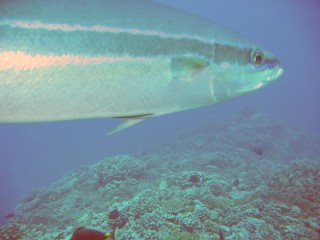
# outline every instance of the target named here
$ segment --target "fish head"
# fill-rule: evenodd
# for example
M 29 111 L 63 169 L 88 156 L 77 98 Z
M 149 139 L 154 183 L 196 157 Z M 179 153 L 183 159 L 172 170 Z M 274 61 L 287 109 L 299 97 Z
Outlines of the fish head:
M 215 97 L 220 101 L 255 91 L 267 85 L 275 80 L 282 75 L 283 71 L 281 67 L 280 62 L 275 56 L 267 51 L 257 47 L 248 46 L 244 47 L 217 44 L 216 46 L 214 60 L 214 81 L 213 85 Z

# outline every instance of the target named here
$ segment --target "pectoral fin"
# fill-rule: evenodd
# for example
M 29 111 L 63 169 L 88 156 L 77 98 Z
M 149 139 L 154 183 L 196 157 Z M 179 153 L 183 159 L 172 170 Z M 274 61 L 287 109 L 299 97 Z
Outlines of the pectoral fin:
M 173 78 L 177 78 L 182 79 L 189 81 L 193 79 L 191 78 L 198 72 L 202 70 L 208 66 L 209 64 L 207 60 L 200 58 L 196 57 L 182 56 L 178 56 L 180 57 L 175 57 L 171 59 L 171 70 Z

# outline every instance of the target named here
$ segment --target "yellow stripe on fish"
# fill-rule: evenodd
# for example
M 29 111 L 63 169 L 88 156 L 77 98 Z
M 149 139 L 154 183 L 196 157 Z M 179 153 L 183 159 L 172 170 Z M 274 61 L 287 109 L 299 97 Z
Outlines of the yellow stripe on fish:
M 140 122 L 149 117 L 191 109 L 209 105 L 257 90 L 278 78 L 283 73 L 279 62 L 273 55 L 229 30 L 207 19 L 147 0 L 93 0 L 89 2 L 82 0 L 58 0 L 54 1 L 38 0 L 5 0 L 0 3 L 0 122 L 35 122 L 123 116 L 126 122 L 114 129 L 112 133 Z

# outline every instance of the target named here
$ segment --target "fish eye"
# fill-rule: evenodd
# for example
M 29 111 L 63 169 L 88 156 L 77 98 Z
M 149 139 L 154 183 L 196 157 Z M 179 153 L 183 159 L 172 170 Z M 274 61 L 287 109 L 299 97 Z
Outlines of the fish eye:
M 253 52 L 252 56 L 252 60 L 251 60 L 253 64 L 257 67 L 262 65 L 264 61 L 264 54 L 259 50 L 257 50 Z

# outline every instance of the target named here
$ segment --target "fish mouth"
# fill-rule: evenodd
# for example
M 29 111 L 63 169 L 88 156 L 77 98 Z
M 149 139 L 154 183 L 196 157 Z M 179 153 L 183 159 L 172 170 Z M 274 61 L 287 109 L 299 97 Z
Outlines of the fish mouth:
M 270 82 L 277 79 L 278 78 L 283 74 L 283 68 L 281 66 L 280 62 L 277 58 L 273 57 L 272 58 L 268 58 L 265 60 L 265 64 L 269 72 L 269 76 L 267 76 L 265 80 L 266 82 Z
M 280 77 L 283 73 L 284 72 L 283 68 L 279 67 L 279 68 L 276 74 L 276 78 Z
M 268 76 L 265 80 L 258 83 L 253 89 L 256 90 L 261 88 L 267 85 L 277 79 L 283 74 L 284 70 L 279 66 L 278 65 L 277 70 L 274 69 L 273 73 Z
M 283 73 L 284 72 L 283 68 L 278 65 L 273 71 L 273 73 L 269 75 L 266 79 L 266 83 L 273 81 L 280 77 Z

